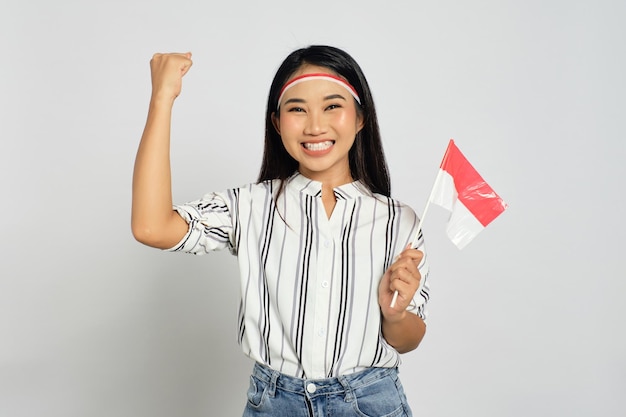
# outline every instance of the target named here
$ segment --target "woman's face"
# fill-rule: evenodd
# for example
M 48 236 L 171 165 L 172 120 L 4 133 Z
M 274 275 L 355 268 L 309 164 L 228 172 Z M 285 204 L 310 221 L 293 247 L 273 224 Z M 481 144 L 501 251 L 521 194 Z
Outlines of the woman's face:
M 355 100 L 347 89 L 341 85 L 331 81 L 322 79 L 312 79 L 291 86 L 285 93 L 280 103 L 278 118 L 274 113 L 273 122 L 287 151 L 299 164 L 299 171 L 308 178 L 323 182 L 332 182 L 334 187 L 352 181 L 349 165 L 348 154 L 355 140 L 355 136 L 363 126 L 363 121 L 356 107 Z M 290 79 L 306 74 L 317 73 L 333 74 L 328 68 L 309 65 L 304 65 Z

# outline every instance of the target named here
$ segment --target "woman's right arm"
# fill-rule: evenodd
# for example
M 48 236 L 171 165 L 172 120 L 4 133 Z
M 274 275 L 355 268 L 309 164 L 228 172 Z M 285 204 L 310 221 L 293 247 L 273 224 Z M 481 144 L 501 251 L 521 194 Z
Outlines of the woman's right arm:
M 185 220 L 173 210 L 171 184 L 170 153 L 170 129 L 173 103 L 180 93 L 182 85 L 182 78 L 188 71 L 192 64 L 190 52 L 186 54 L 155 54 L 150 62 L 152 81 L 152 91 L 147 120 L 135 160 L 132 191 L 132 205 L 131 228 L 135 239 L 146 245 L 163 249 L 171 248 L 179 242 L 187 232 L 188 226 Z

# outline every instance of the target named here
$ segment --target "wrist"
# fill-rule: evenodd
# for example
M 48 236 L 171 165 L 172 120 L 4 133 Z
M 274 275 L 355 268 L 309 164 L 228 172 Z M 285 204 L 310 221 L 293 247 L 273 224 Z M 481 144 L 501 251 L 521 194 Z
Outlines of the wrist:
M 153 92 L 150 102 L 150 106 L 156 108 L 172 108 L 173 104 L 176 97 L 169 95 L 163 93 Z
M 406 310 L 403 310 L 399 312 L 395 312 L 392 314 L 382 314 L 383 318 L 383 320 L 389 324 L 396 324 L 401 322 L 405 320 L 408 314 Z

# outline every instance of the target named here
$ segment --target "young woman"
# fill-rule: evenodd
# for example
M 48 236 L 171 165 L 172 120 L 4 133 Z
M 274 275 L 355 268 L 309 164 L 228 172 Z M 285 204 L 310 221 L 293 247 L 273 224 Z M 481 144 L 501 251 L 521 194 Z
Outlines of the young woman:
M 326 46 L 313 46 L 293 51 L 280 66 L 271 85 L 266 114 L 265 148 L 258 182 L 241 187 L 208 194 L 196 201 L 173 207 L 169 155 L 171 109 L 181 90 L 182 78 L 192 65 L 191 54 L 155 54 L 151 62 L 152 94 L 147 122 L 137 155 L 133 183 L 132 231 L 137 240 L 152 247 L 198 254 L 227 248 L 239 258 L 241 292 L 238 339 L 245 354 L 255 362 L 244 416 L 411 416 L 397 372 L 401 354 L 417 348 L 425 332 L 425 306 L 428 299 L 427 271 L 422 238 L 413 243 L 418 221 L 413 209 L 391 198 L 387 167 L 382 148 L 375 108 L 369 86 L 358 64 L 343 50 Z M 391 301 L 397 291 L 397 302 Z

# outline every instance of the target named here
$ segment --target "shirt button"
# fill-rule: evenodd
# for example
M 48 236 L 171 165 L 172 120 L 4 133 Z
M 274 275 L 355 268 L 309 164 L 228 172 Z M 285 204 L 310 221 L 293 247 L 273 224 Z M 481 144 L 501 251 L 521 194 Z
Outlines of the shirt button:
M 316 387 L 313 383 L 309 383 L 306 388 L 308 393 L 312 394 L 316 392 Z
M 320 337 L 323 337 L 325 334 L 325 329 L 320 329 L 318 333 Z
M 327 248 L 330 247 L 330 241 L 326 240 L 325 240 L 323 244 L 325 245 L 323 246 Z
M 323 281 L 321 285 L 322 285 L 323 288 L 327 288 L 329 284 L 328 281 Z

